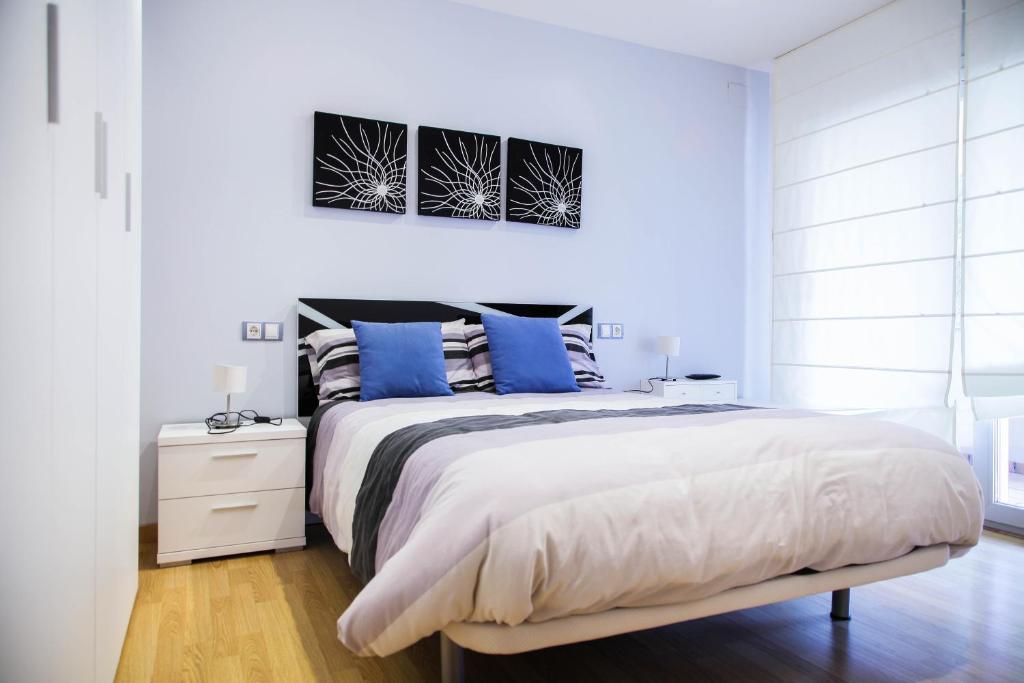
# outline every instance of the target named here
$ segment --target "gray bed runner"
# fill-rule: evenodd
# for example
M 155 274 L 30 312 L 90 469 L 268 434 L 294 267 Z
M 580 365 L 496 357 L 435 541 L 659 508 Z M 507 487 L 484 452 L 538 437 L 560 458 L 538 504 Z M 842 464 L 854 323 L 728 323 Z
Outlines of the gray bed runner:
M 450 418 L 407 426 L 389 434 L 378 444 L 371 456 L 357 496 L 353 522 L 353 542 L 350 563 L 355 573 L 365 584 L 375 575 L 379 530 L 389 507 L 407 460 L 422 446 L 443 437 L 470 433 L 612 418 L 648 418 L 746 410 L 752 407 L 732 404 L 686 404 L 673 406 L 651 408 L 583 410 L 568 409 L 532 412 L 519 415 L 486 415 Z

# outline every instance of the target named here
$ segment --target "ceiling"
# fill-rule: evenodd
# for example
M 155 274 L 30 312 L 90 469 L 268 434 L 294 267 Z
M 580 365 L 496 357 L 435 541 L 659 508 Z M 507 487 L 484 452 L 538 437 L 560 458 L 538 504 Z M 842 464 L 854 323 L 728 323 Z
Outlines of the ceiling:
M 614 2 L 610 0 L 454 0 L 460 3 L 593 34 L 722 62 L 766 71 L 771 69 L 772 59 L 888 3 L 891 0 L 633 0 Z

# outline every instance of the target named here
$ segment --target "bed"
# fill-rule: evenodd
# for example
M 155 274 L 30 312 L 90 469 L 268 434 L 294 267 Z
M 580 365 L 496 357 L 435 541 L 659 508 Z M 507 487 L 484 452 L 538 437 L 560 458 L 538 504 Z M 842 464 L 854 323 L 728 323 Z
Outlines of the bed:
M 946 442 L 905 426 L 861 418 L 731 404 L 706 405 L 598 389 L 572 394 L 497 394 L 473 392 L 444 397 L 337 402 L 314 408 L 304 381 L 302 337 L 318 327 L 352 321 L 445 320 L 491 310 L 590 322 L 590 310 L 579 306 L 511 307 L 493 304 L 300 300 L 300 412 L 311 416 L 308 449 L 309 501 L 365 586 L 338 621 L 338 638 L 356 654 L 386 656 L 440 630 L 443 680 L 462 679 L 462 648 L 484 653 L 509 654 L 634 631 L 823 592 L 833 592 L 832 618 L 848 619 L 850 587 L 939 567 L 978 543 L 982 522 L 981 491 L 968 463 Z

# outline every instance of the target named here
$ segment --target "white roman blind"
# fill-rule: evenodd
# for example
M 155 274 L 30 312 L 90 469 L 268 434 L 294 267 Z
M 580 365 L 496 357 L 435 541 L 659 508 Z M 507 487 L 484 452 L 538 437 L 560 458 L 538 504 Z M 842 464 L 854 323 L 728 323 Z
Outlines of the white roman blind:
M 834 410 L 915 408 L 945 405 L 950 380 L 953 330 L 956 240 L 958 121 L 961 40 L 961 0 L 899 0 L 775 60 L 774 70 L 774 162 L 773 393 L 775 402 Z
M 1009 0 L 968 0 L 965 44 L 967 79 L 965 101 L 965 133 L 963 335 L 964 389 L 969 397 L 1024 397 L 1024 2 Z M 1024 398 L 975 402 L 980 417 L 1024 413 Z

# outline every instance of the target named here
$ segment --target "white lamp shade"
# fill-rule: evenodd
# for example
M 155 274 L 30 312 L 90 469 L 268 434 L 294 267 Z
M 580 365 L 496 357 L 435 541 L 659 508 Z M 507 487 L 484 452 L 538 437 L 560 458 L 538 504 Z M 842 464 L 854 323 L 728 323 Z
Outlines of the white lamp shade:
M 657 339 L 657 352 L 659 355 L 672 356 L 672 357 L 679 356 L 680 348 L 680 337 L 676 336 L 659 336 Z
M 213 372 L 213 382 L 214 390 L 222 393 L 231 394 L 242 393 L 246 391 L 247 370 L 246 366 L 222 365 L 215 365 Z

